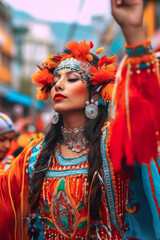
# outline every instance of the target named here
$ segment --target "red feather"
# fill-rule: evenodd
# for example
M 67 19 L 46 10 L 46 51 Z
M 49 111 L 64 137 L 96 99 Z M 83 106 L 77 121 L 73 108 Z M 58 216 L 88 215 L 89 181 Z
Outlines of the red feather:
M 98 63 L 98 66 L 100 66 L 104 65 L 107 61 L 107 55 L 105 55 L 101 57 Z
M 90 48 L 91 50 L 94 46 L 93 42 L 91 40 L 90 42 Z

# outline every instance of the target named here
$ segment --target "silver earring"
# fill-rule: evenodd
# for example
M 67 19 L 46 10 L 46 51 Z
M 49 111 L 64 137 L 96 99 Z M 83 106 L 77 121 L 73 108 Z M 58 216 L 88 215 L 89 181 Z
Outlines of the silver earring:
M 86 101 L 85 114 L 87 117 L 87 118 L 91 119 L 95 119 L 97 117 L 98 113 L 98 101 L 93 102 L 95 101 L 92 99 L 91 98 L 91 103 L 88 101 Z
M 59 121 L 59 113 L 56 112 L 53 114 L 52 123 L 55 124 Z

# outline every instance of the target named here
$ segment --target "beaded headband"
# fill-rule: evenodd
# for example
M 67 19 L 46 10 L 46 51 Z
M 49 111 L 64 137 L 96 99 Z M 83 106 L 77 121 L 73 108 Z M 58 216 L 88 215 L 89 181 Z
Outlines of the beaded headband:
M 67 59 L 63 61 L 58 65 L 54 71 L 53 75 L 54 74 L 57 74 L 59 71 L 60 70 L 65 68 L 78 71 L 81 76 L 82 79 L 86 80 L 91 77 L 91 73 L 90 70 L 92 66 L 90 63 L 85 62 L 78 60 L 74 58 L 70 58 L 68 59 Z
M 65 49 L 61 54 L 49 56 L 47 60 L 40 65 L 37 65 L 39 69 L 37 72 L 31 75 L 32 82 L 41 86 L 37 89 L 38 91 L 37 98 L 40 100 L 47 100 L 53 81 L 54 74 L 58 73 L 59 69 L 68 68 L 73 69 L 79 72 L 83 80 L 87 80 L 87 86 L 90 85 L 92 92 L 100 92 L 103 100 L 106 102 L 111 100 L 117 68 L 118 67 L 113 64 L 116 60 L 116 56 L 109 57 L 108 58 L 106 54 L 99 59 L 97 64 L 95 64 L 94 54 L 90 53 L 90 49 L 94 46 L 92 42 L 86 42 L 85 40 L 81 42 L 72 41 L 66 45 Z M 96 55 L 102 52 L 104 48 L 100 48 L 96 50 Z

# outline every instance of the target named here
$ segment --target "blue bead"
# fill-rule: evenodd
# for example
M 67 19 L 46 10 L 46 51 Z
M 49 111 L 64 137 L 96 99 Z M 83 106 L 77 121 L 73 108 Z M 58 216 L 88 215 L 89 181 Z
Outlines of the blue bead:
M 134 57 L 134 49 L 132 48 L 126 48 L 126 51 L 129 57 Z
M 142 46 L 138 46 L 136 49 L 136 56 L 141 56 L 146 54 L 146 51 L 144 47 Z
M 142 69 L 146 69 L 148 66 L 148 64 L 144 62 L 143 62 L 139 65 L 137 66 Z

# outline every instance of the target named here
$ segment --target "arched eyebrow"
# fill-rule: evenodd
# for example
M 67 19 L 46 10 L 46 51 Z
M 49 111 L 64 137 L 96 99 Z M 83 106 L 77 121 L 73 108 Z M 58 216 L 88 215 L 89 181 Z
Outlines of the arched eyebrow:
M 75 70 L 71 70 L 65 73 L 66 75 L 67 76 L 72 73 L 75 73 L 80 74 Z M 60 73 L 56 73 L 55 75 L 54 73 L 54 77 L 60 77 L 62 75 Z
M 72 73 L 76 73 L 80 75 L 76 70 L 72 70 L 66 73 L 66 75 L 68 75 Z

